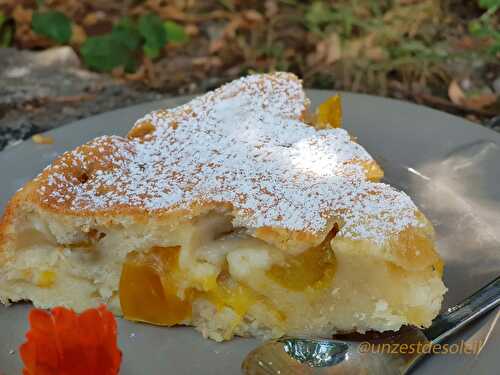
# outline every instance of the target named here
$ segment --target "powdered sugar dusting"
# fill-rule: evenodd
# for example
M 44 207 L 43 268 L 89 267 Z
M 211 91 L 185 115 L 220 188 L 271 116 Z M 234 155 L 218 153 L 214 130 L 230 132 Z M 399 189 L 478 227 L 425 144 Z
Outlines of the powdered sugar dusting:
M 407 227 L 420 225 L 415 215 L 417 209 L 409 197 L 385 184 L 368 182 L 362 164 L 373 160 L 362 147 L 352 141 L 344 129 L 316 129 L 300 120 L 308 104 L 300 82 L 292 74 L 276 73 L 271 75 L 255 75 L 237 80 L 175 109 L 157 111 L 147 115 L 136 123 L 136 130 L 143 124 L 153 124 L 153 131 L 139 138 L 101 137 L 65 155 L 46 172 L 46 180 L 39 190 L 42 201 L 68 206 L 72 210 L 108 210 L 120 207 L 137 207 L 149 212 L 187 208 L 194 203 L 213 202 L 230 203 L 234 209 L 234 225 L 249 228 L 268 226 L 315 233 L 323 231 L 331 218 L 342 223 L 340 235 L 358 239 L 369 239 L 381 243 L 390 235 Z

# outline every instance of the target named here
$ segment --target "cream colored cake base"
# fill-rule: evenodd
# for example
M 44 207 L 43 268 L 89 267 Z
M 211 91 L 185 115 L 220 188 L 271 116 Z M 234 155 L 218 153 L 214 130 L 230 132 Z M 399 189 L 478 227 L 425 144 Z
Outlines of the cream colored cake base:
M 271 277 L 269 271 L 272 267 L 285 265 L 290 254 L 231 226 L 231 218 L 226 211 L 210 211 L 179 225 L 157 218 L 138 221 L 136 217 L 118 216 L 108 219 L 104 217 L 82 217 L 53 214 L 28 205 L 22 205 L 11 228 L 15 228 L 15 242 L 9 242 L 0 259 L 0 301 L 5 303 L 31 299 L 35 306 L 46 308 L 62 305 L 79 311 L 105 303 L 118 315 L 122 314 L 119 297 L 119 286 L 123 263 L 130 252 L 146 252 L 155 247 L 164 247 L 166 252 L 174 246 L 181 246 L 178 267 L 183 277 L 176 284 L 178 297 L 182 298 L 188 289 L 198 291 L 192 302 L 192 314 L 181 323 L 195 326 L 205 336 L 218 341 L 228 339 L 235 335 L 269 338 L 290 335 L 328 336 L 339 331 L 396 330 L 405 324 L 428 326 L 439 310 L 445 289 L 441 279 L 440 264 L 435 264 L 413 269 L 394 258 L 389 250 L 369 248 L 374 244 L 368 242 L 362 247 L 358 241 L 337 236 L 331 242 L 335 263 L 334 275 L 326 285 L 311 286 L 298 290 L 291 289 Z M 250 292 L 251 299 L 240 309 L 233 303 L 219 300 L 215 303 L 209 292 L 218 288 L 219 276 L 225 266 L 228 274 L 224 283 L 240 285 Z

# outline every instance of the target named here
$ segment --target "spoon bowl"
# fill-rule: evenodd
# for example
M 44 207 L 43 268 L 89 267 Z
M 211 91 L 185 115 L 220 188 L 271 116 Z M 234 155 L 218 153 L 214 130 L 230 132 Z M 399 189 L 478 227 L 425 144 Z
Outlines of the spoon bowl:
M 242 366 L 244 373 L 249 375 L 304 374 L 330 375 L 359 374 L 388 375 L 402 374 L 414 364 L 420 355 L 416 350 L 411 354 L 402 354 L 392 349 L 402 344 L 415 347 L 420 343 L 420 348 L 425 344 L 429 345 L 429 341 L 421 331 L 415 328 L 406 328 L 396 335 L 392 335 L 369 341 L 361 341 L 292 337 L 270 341 L 253 350 L 245 359 Z

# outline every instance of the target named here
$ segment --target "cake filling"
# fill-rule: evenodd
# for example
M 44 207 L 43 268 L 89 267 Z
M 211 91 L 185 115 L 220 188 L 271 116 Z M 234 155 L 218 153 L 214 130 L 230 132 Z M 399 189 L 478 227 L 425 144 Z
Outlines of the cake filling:
M 322 243 L 297 255 L 284 257 L 283 261 L 274 263 L 266 248 L 254 249 L 248 246 L 257 244 L 262 241 L 240 236 L 229 235 L 230 239 L 224 238 L 214 241 L 211 248 L 218 248 L 219 252 L 225 253 L 222 261 L 211 261 L 219 264 L 218 273 L 200 280 L 189 275 L 189 270 L 180 269 L 179 260 L 181 247 L 155 247 L 146 252 L 130 252 L 123 265 L 119 288 L 120 303 L 123 314 L 127 319 L 168 326 L 186 323 L 191 317 L 193 300 L 204 299 L 212 303 L 217 309 L 230 308 L 241 318 L 247 313 L 249 307 L 257 303 L 263 304 L 281 318 L 285 319 L 284 315 L 267 297 L 236 279 L 238 274 L 245 273 L 244 269 L 249 264 L 259 264 L 258 256 L 263 257 L 260 265 L 268 280 L 290 291 L 303 291 L 309 288 L 318 289 L 328 287 L 331 283 L 335 273 L 335 257 L 329 243 L 336 231 L 336 227 Z M 198 282 L 186 286 L 186 280 L 197 279 Z M 229 251 L 223 248 L 229 242 L 233 248 Z M 274 248 L 275 253 L 281 251 Z
M 128 319 L 169 326 L 177 324 L 190 316 L 191 310 L 191 301 L 193 290 L 186 290 L 183 299 L 177 295 L 176 278 L 179 273 L 178 260 L 180 247 L 163 248 L 157 247 L 146 253 L 139 253 L 135 252 L 129 253 L 123 267 L 119 288 L 120 302 L 124 316 Z

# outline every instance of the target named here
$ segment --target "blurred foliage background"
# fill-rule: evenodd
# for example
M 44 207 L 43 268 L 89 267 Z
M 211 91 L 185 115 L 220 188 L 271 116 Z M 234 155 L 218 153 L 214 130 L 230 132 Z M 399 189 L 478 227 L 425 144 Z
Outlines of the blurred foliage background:
M 76 51 L 87 69 L 109 74 L 116 78 L 155 90 L 174 94 L 200 92 L 247 73 L 283 70 L 295 72 L 303 79 L 307 87 L 344 90 L 408 99 L 467 117 L 471 120 L 499 127 L 500 98 L 500 0 L 378 0 L 325 1 L 270 0 L 260 1 L 228 0 L 209 1 L 183 0 L 137 0 L 115 1 L 64 0 L 0 0 L 0 46 L 34 50 L 44 49 L 59 45 L 69 45 Z

